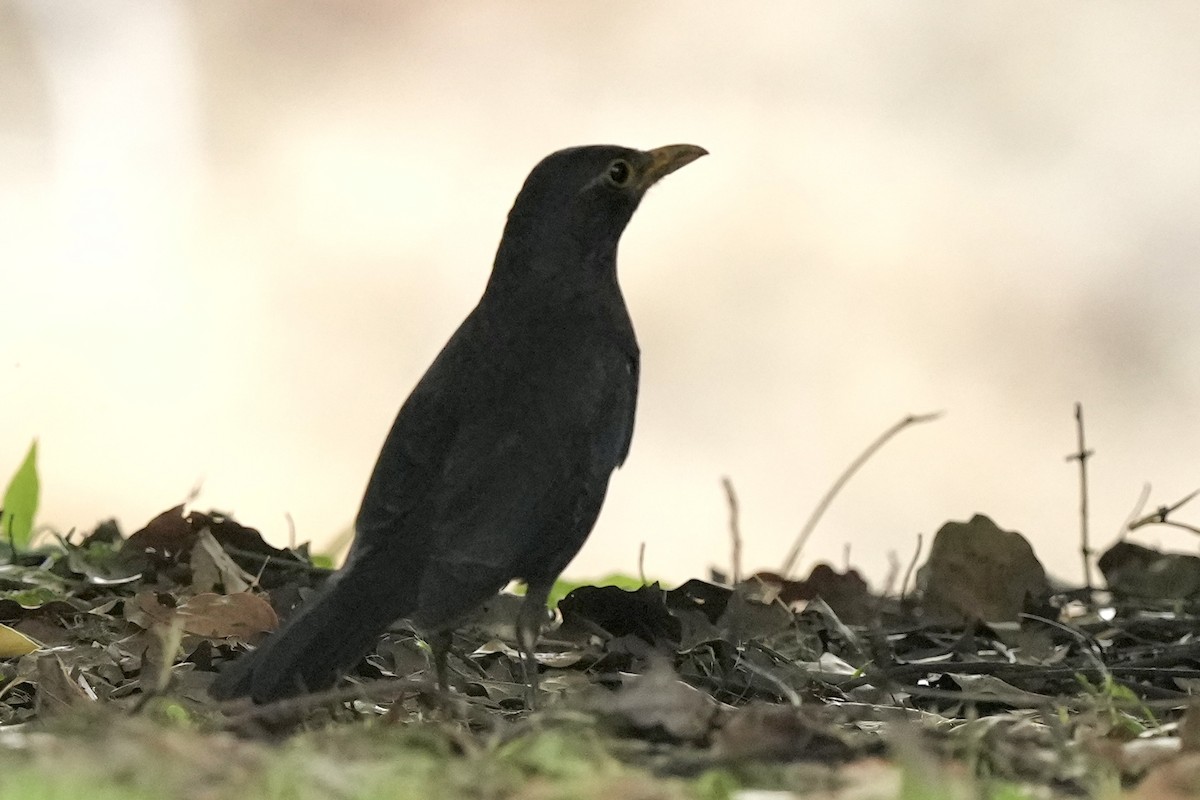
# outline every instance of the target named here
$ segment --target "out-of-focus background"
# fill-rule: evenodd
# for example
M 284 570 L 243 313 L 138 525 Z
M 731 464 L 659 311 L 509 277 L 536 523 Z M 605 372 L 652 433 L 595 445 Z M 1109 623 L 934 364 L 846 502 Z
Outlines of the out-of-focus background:
M 746 566 L 777 566 L 818 497 L 862 447 L 905 414 L 946 410 L 943 420 L 906 431 L 869 462 L 835 503 L 806 550 L 804 561 L 852 559 L 879 585 L 891 550 L 907 562 L 918 534 L 980 511 L 1029 536 L 1052 572 L 1079 579 L 1073 402 L 1086 404 L 1095 540 L 1112 539 L 1147 481 L 1152 504 L 1172 502 L 1200 484 L 1200 6 L 1193 2 L 769 3 L 711 13 L 691 2 L 536 3 L 248 2 L 241 0 L 0 0 L 0 480 L 16 468 L 33 436 L 40 440 L 44 524 L 85 529 L 114 514 L 129 532 L 202 485 L 197 506 L 224 509 L 283 544 L 291 514 L 297 540 L 329 541 L 350 522 L 382 439 L 400 403 L 481 291 L 509 204 L 531 166 L 550 150 L 581 143 L 702 144 L 712 155 L 664 181 L 644 202 L 622 242 L 621 279 L 644 348 L 641 403 L 631 458 L 615 479 L 598 528 L 568 574 L 634 571 L 642 541 L 648 575 L 680 580 L 728 563 L 727 515 L 719 477 L 731 475 L 740 495 Z M 1190 549 L 1195 542 L 1158 529 L 1141 538 Z

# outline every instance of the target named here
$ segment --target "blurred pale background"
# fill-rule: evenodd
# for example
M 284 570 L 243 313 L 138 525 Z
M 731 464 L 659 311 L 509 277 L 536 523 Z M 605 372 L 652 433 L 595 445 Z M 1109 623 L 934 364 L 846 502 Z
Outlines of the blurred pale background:
M 918 533 L 979 511 L 1027 534 L 1054 573 L 1079 578 L 1072 402 L 1084 402 L 1092 460 L 1093 530 L 1099 544 L 1110 542 L 1147 481 L 1158 504 L 1200 487 L 1200 6 L 1193 2 L 935 2 L 721 5 L 627 2 L 595 4 L 489 3 L 0 0 L 0 480 L 17 466 L 32 436 L 40 438 L 44 524 L 85 528 L 113 514 L 131 531 L 202 483 L 198 506 L 222 508 L 284 543 L 291 513 L 299 540 L 327 542 L 348 524 L 394 411 L 482 289 L 508 205 L 530 167 L 546 153 L 569 144 L 698 142 L 713 154 L 654 189 L 622 242 L 621 278 L 644 348 L 641 405 L 631 458 L 615 480 L 599 527 L 568 573 L 581 577 L 634 568 L 643 541 L 647 574 L 679 580 L 728 563 L 729 542 L 720 475 L 732 475 L 741 497 L 746 566 L 777 566 L 814 503 L 843 467 L 878 433 L 907 413 L 946 409 L 944 420 L 906 431 L 865 467 L 831 509 L 804 556 L 842 562 L 843 546 L 878 586 L 892 549 L 907 561 Z M 1192 549 L 1195 542 L 1157 530 L 1140 538 Z

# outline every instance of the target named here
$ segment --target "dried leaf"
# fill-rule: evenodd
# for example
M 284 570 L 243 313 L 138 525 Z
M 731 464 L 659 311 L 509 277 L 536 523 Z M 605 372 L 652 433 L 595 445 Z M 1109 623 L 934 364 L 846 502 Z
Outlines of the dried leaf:
M 994 697 L 997 702 L 1010 704 L 1017 707 L 1036 707 L 1042 705 L 1049 706 L 1054 698 L 1022 690 L 994 676 L 988 675 L 956 674 L 951 671 L 945 675 L 951 679 L 967 693 L 975 697 Z
M 749 759 L 764 761 L 790 761 L 803 760 L 839 763 L 850 760 L 855 753 L 831 720 L 822 719 L 821 711 L 766 704 L 756 704 L 730 713 L 719 730 L 714 735 L 714 747 L 721 757 L 739 762 Z
M 1045 572 L 1028 541 L 1018 532 L 1001 530 L 990 518 L 976 514 L 968 523 L 948 522 L 937 532 L 927 563 L 922 567 L 919 578 L 924 590 L 923 607 L 932 618 L 958 621 L 1017 622 L 1030 598 L 1044 598 L 1049 592 Z
M 175 663 L 178 654 L 182 636 L 182 622 L 184 618 L 181 614 L 175 614 L 170 625 L 157 626 L 151 635 L 147 635 L 148 645 L 143 653 L 141 668 L 139 675 L 139 685 L 144 692 L 159 693 L 166 689 L 172 674 L 172 667 Z
M 131 535 L 126 541 L 121 551 L 131 557 L 143 556 L 161 563 L 169 563 L 181 554 L 190 550 L 194 540 L 192 529 L 184 515 L 184 507 L 182 504 L 161 513 L 148 522 L 145 527 Z
M 211 592 L 221 587 L 227 594 L 235 594 L 249 591 L 253 582 L 253 577 L 240 568 L 225 551 L 207 527 L 199 532 L 191 552 L 190 561 L 192 569 L 192 589 L 198 592 Z
M 561 600 L 558 607 L 563 617 L 563 628 L 581 627 L 601 630 L 615 637 L 636 635 L 648 644 L 677 646 L 681 637 L 680 621 L 672 616 L 666 604 L 665 593 L 657 583 L 629 591 L 614 586 L 596 587 L 585 586 L 574 590 Z
M 756 574 L 737 588 L 745 587 L 751 591 L 756 585 L 763 594 L 763 602 L 769 602 L 776 597 L 784 603 L 791 605 L 820 597 L 848 624 L 865 624 L 875 617 L 875 602 L 869 591 L 868 585 L 857 570 L 851 569 L 841 573 L 825 563 L 818 563 L 812 569 L 807 580 L 787 580 L 777 573 L 764 571 Z
M 126 602 L 124 612 L 125 618 L 142 628 L 149 630 L 155 626 L 169 624 L 176 612 L 176 608 L 163 602 L 158 593 L 150 591 L 142 591 Z
M 0 624 L 0 658 L 16 658 L 36 651 L 41 648 L 40 644 L 16 630 L 4 624 Z
M 255 641 L 260 635 L 278 627 L 279 620 L 271 605 L 260 595 L 243 592 L 229 595 L 206 593 L 192 597 L 176 610 L 183 621 L 183 630 L 187 633 L 213 638 L 236 638 L 243 641 Z
M 613 696 L 603 701 L 601 709 L 619 726 L 656 738 L 664 737 L 676 741 L 700 742 L 708 736 L 720 706 L 708 695 L 681 681 L 667 662 L 656 659 L 646 672 L 633 678 Z
M 1200 752 L 1200 701 L 1193 699 L 1189 705 L 1183 718 L 1179 724 L 1179 737 L 1182 751 L 1193 753 Z
M 1166 553 L 1129 542 L 1119 541 L 1101 556 L 1098 565 L 1108 585 L 1114 592 L 1131 596 L 1166 600 L 1190 598 L 1200 594 L 1200 557 L 1186 554 Z
M 1188 753 L 1168 761 L 1152 769 L 1133 793 L 1128 796 L 1132 800 L 1193 800 L 1200 795 L 1200 754 Z
M 57 655 L 49 653 L 38 657 L 35 678 L 37 689 L 37 707 L 39 714 L 46 715 L 63 712 L 82 705 L 87 705 L 95 701 L 95 695 L 83 682 L 72 678 L 67 668 Z

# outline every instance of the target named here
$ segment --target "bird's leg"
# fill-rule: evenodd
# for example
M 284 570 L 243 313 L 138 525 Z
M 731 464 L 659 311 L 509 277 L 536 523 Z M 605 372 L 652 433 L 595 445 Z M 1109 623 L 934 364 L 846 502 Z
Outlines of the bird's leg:
M 536 707 L 539 678 L 535 649 L 546 614 L 546 606 L 551 584 L 528 584 L 525 598 L 518 612 L 516 628 L 517 640 L 521 651 L 526 687 L 526 707 L 531 710 Z
M 452 643 L 452 632 L 448 630 L 439 630 L 428 636 L 427 640 L 433 653 L 436 678 L 438 687 L 442 692 L 449 692 L 448 671 L 448 658 Z

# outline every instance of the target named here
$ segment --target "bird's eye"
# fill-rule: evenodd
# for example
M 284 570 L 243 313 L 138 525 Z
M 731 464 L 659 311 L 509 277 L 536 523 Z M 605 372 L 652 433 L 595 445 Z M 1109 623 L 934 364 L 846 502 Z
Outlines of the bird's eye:
M 606 173 L 606 177 L 611 184 L 617 187 L 624 187 L 629 184 L 632 176 L 632 169 L 627 161 L 619 159 L 612 162 L 608 167 Z

